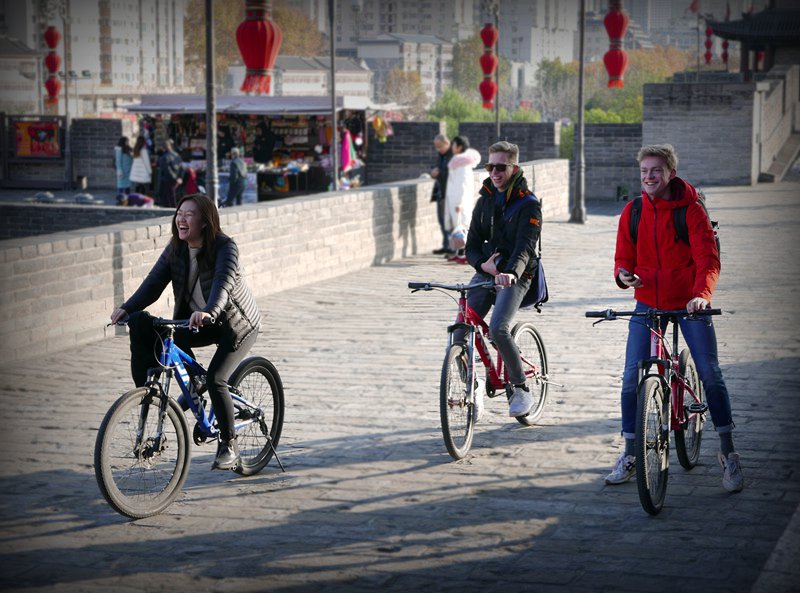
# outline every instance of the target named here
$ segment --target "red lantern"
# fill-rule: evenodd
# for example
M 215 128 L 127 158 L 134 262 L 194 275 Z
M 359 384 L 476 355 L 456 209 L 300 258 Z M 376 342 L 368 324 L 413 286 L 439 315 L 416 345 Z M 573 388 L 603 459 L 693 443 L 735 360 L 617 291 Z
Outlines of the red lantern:
M 245 79 L 241 87 L 240 91 L 268 94 L 270 89 L 270 77 L 269 72 L 273 67 L 283 39 L 283 34 L 281 30 L 271 19 L 271 2 L 267 0 L 246 0 L 246 18 L 239 26 L 236 33 L 237 43 L 244 62 L 247 68 Z
M 499 36 L 499 32 L 491 23 L 487 23 L 480 32 L 480 36 L 484 44 L 484 47 L 489 47 L 493 48 L 497 42 Z
M 489 75 L 493 74 L 498 64 L 498 59 L 494 53 L 486 53 L 482 54 L 479 61 L 484 75 Z
M 59 55 L 55 51 L 50 51 L 45 58 L 44 62 L 47 69 L 49 73 L 54 74 L 57 72 L 60 66 L 61 62 Z
M 497 84 L 492 79 L 487 77 L 480 83 L 479 88 L 483 101 L 483 108 L 493 108 L 493 100 L 497 92 Z
M 604 25 L 609 37 L 609 50 L 604 56 L 603 60 L 609 76 L 608 88 L 624 87 L 624 73 L 627 67 L 627 53 L 622 49 L 623 41 L 629 22 L 629 17 L 622 9 L 622 0 L 610 0 L 608 13 L 604 19 Z
M 723 53 L 722 51 L 721 58 L 723 63 L 727 64 L 728 58 L 729 56 L 727 51 L 729 46 L 729 44 L 728 40 L 723 40 L 722 45 Z
M 711 51 L 710 51 L 713 44 L 711 38 L 713 34 L 713 29 L 708 25 L 705 30 L 706 38 L 704 43 L 706 50 L 704 56 L 706 65 L 710 63 L 712 56 Z
M 58 103 L 58 97 L 61 87 L 61 82 L 55 76 L 51 76 L 46 80 L 45 84 L 48 94 L 48 99 L 45 101 L 49 104 L 54 104 Z
M 497 83 L 492 79 L 492 75 L 496 71 L 499 61 L 493 50 L 499 37 L 499 32 L 492 24 L 487 23 L 480 32 L 480 36 L 484 44 L 484 53 L 480 56 L 479 61 L 484 75 L 484 79 L 479 86 L 479 90 L 483 99 L 483 107 L 490 109 L 494 107 L 493 101 L 497 93 L 498 87 Z
M 46 44 L 49 49 L 54 49 L 58 46 L 61 36 L 59 32 L 56 27 L 51 25 L 46 30 L 43 36 Z

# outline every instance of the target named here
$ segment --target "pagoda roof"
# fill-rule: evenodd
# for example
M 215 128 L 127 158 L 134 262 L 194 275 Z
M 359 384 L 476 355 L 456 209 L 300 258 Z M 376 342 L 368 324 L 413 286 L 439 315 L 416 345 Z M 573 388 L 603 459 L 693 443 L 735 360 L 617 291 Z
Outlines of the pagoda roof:
M 781 46 L 800 46 L 800 10 L 774 10 L 768 9 L 753 15 L 744 15 L 744 19 L 733 21 L 719 21 L 707 20 L 707 25 L 713 29 L 714 35 L 727 40 L 744 42 L 752 46 L 759 45 L 776 47 Z

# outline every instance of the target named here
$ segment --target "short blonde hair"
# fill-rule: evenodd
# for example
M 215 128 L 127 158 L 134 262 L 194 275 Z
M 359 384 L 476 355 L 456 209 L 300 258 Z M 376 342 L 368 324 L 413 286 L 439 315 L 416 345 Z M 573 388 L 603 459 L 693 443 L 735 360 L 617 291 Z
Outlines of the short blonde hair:
M 639 164 L 645 157 L 659 157 L 664 159 L 666 165 L 671 172 L 677 170 L 678 158 L 674 148 L 671 144 L 659 144 L 657 145 L 648 145 L 640 148 L 637 158 Z
M 518 164 L 519 160 L 519 149 L 518 145 L 505 141 L 500 141 L 493 144 L 489 148 L 489 154 L 501 152 L 509 155 L 509 164 Z

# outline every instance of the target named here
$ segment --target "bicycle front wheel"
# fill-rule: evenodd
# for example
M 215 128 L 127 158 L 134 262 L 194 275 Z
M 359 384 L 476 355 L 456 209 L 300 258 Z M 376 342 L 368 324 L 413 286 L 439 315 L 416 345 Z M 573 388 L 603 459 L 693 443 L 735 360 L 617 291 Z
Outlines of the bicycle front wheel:
M 440 390 L 440 409 L 441 423 L 444 440 L 447 450 L 452 457 L 457 460 L 462 459 L 470 449 L 474 431 L 473 410 L 474 404 L 468 400 L 468 385 L 467 381 L 468 371 L 466 364 L 465 349 L 460 345 L 452 345 L 447 352 L 442 370 Z
M 232 375 L 229 382 L 232 392 L 247 400 L 250 406 L 234 400 L 235 424 L 250 421 L 237 431 L 237 440 L 242 462 L 233 470 L 242 475 L 252 475 L 262 470 L 268 463 L 274 454 L 281 436 L 284 414 L 284 396 L 282 382 L 275 366 L 263 357 L 252 357 L 242 361 Z
M 546 354 L 543 341 L 535 327 L 530 322 L 523 322 L 516 325 L 512 331 L 512 335 L 519 350 L 528 386 L 534 401 L 534 406 L 528 414 L 516 418 L 520 423 L 527 426 L 533 425 L 540 418 L 543 413 L 547 398 L 548 389 L 547 376 L 548 371 Z
M 679 372 L 684 377 L 686 384 L 694 394 L 694 398 L 680 386 L 682 393 L 679 399 L 682 403 L 686 421 L 680 429 L 674 429 L 676 454 L 681 465 L 686 469 L 691 469 L 698 463 L 702 437 L 704 414 L 706 407 L 703 387 L 689 350 L 685 349 L 680 353 L 679 362 Z
M 134 519 L 151 516 L 162 512 L 177 496 L 187 476 L 190 463 L 190 441 L 188 425 L 178 404 L 169 397 L 161 433 L 157 434 L 161 399 L 153 389 L 142 387 L 128 392 L 119 398 L 108 411 L 99 429 L 94 452 L 95 475 L 101 492 L 108 503 L 118 512 Z
M 637 422 L 635 440 L 637 484 L 641 503 L 645 511 L 653 515 L 658 514 L 662 508 L 666 492 L 668 475 L 669 437 L 670 423 L 669 402 L 658 377 L 648 377 L 639 385 L 637 408 Z

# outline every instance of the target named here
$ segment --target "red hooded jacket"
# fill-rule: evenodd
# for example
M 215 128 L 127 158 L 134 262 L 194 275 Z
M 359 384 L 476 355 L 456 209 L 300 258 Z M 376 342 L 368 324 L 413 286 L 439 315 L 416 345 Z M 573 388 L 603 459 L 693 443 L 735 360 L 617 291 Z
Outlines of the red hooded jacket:
M 623 268 L 640 276 L 643 285 L 635 290 L 635 299 L 651 307 L 663 309 L 683 309 L 692 298 L 701 297 L 710 302 L 712 294 L 719 277 L 720 261 L 713 232 L 708 217 L 698 199 L 696 188 L 676 176 L 670 183 L 671 200 L 651 199 L 643 190 L 641 215 L 636 245 L 632 242 L 629 225 L 632 203 L 627 204 L 622 212 L 617 233 L 614 274 L 618 287 L 628 288 L 618 280 L 619 269 Z M 686 218 L 690 245 L 678 238 L 674 225 L 673 210 L 687 205 Z

